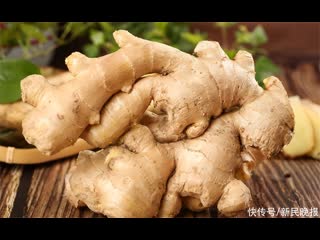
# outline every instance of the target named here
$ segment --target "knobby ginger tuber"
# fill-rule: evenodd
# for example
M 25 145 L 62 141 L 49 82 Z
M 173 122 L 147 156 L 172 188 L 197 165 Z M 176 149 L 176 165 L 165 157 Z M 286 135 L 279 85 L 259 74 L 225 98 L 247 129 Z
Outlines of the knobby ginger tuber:
M 158 142 L 164 142 L 176 141 L 186 137 L 193 138 L 201 135 L 207 128 L 212 116 L 217 117 L 224 111 L 236 106 L 241 106 L 245 103 L 251 101 L 262 93 L 262 89 L 258 85 L 254 77 L 254 63 L 251 55 L 244 51 L 239 51 L 234 61 L 229 59 L 217 42 L 202 41 L 196 46 L 195 51 L 196 58 L 190 55 L 183 55 L 179 65 L 171 64 L 172 68 L 167 75 L 150 75 L 138 81 L 130 93 L 119 94 L 112 98 L 104 107 L 101 112 L 100 124 L 89 126 L 81 136 L 93 146 L 105 147 L 116 140 L 129 128 L 131 124 L 139 122 L 152 100 L 154 109 L 158 114 L 153 116 L 152 123 L 148 125 Z M 146 40 L 138 39 L 128 35 L 126 45 L 137 40 L 137 44 L 144 44 Z
M 80 154 L 76 165 L 66 176 L 67 195 L 69 199 L 75 206 L 86 205 L 92 210 L 113 217 L 172 217 L 178 214 L 182 206 L 195 211 L 199 211 L 217 204 L 219 211 L 225 215 L 231 216 L 235 213 L 248 207 L 251 200 L 250 191 L 246 185 L 236 177 L 250 174 L 257 163 L 272 156 L 281 150 L 283 146 L 290 141 L 292 129 L 294 124 L 292 111 L 285 91 L 278 79 L 272 77 L 265 80 L 267 90 L 253 101 L 244 105 L 240 110 L 228 113 L 212 121 L 208 129 L 200 137 L 169 143 L 158 143 L 154 140 L 148 127 L 139 125 L 132 128 L 121 138 L 117 146 L 112 146 L 95 153 L 87 151 Z
M 8 128 L 13 129 L 22 130 L 22 121 L 23 119 L 26 115 L 28 113 L 32 110 L 32 106 L 29 105 L 20 101 L 18 102 L 7 104 L 0 104 L 0 127 Z
M 87 205 L 91 210 L 101 213 L 110 217 L 149 217 L 156 216 L 160 207 L 161 199 L 165 191 L 167 180 L 174 168 L 174 163 L 172 158 L 167 157 L 166 149 L 155 141 L 153 135 L 147 127 L 140 127 L 138 126 L 131 129 L 122 139 L 123 146 L 113 146 L 95 153 L 90 151 L 84 151 L 80 153 L 77 162 L 77 166 L 66 177 L 66 187 L 67 195 L 71 203 L 75 206 Z
M 252 57 L 248 52 L 239 51 L 234 61 L 229 59 L 217 42 L 201 41 L 195 49 L 196 57 L 166 45 L 137 38 L 126 31 L 121 30 L 114 33 L 114 37 L 121 49 L 111 54 L 97 58 L 88 58 L 79 53 L 73 53 L 66 60 L 66 64 L 74 76 L 73 80 L 58 86 L 52 86 L 41 75 L 31 75 L 24 79 L 21 84 L 23 101 L 36 107 L 23 121 L 23 133 L 27 141 L 46 154 L 51 154 L 71 144 L 81 136 L 92 145 L 104 147 L 113 142 L 130 127 L 132 123 L 138 122 L 143 115 L 152 99 L 156 108 L 162 115 L 155 119 L 150 127 L 157 140 L 161 142 L 177 141 L 187 136 L 191 138 L 201 135 L 209 125 L 210 118 L 219 116 L 222 112 L 235 106 L 241 106 L 261 95 L 263 90 L 258 85 L 254 77 L 254 65 Z M 120 91 L 129 93 L 135 82 L 144 74 L 159 73 L 144 78 L 142 82 L 135 86 L 131 94 L 122 94 L 107 102 L 113 95 Z M 100 118 L 100 112 L 103 106 L 102 114 Z
M 18 102 L 7 104 L 0 104 L 0 127 L 15 129 L 22 131 L 22 122 L 25 117 L 33 108 L 32 106 L 26 103 L 19 101 Z M 65 71 L 66 72 L 61 72 L 55 73 L 54 71 L 54 75 L 48 75 L 47 81 L 51 84 L 54 85 L 59 85 L 64 83 L 68 81 L 72 76 L 69 72 Z M 47 73 L 50 69 L 52 73 L 52 68 L 46 68 Z
M 66 192 L 69 199 L 75 206 L 87 205 L 92 210 L 113 217 L 172 217 L 178 214 L 183 205 L 196 212 L 217 204 L 219 211 L 228 216 L 249 206 L 251 198 L 250 189 L 241 181 L 249 178 L 252 171 L 257 163 L 279 152 L 290 140 L 294 123 L 293 114 L 286 92 L 278 79 L 272 77 L 265 79 L 266 91 L 256 83 L 253 58 L 248 52 L 239 51 L 233 61 L 229 59 L 217 42 L 202 41 L 195 48 L 195 56 L 185 53 L 166 45 L 137 38 L 125 31 L 120 30 L 113 34 L 120 48 L 117 52 L 98 58 L 88 58 L 79 53 L 74 53 L 66 59 L 67 66 L 74 77 L 66 83 L 56 86 L 47 82 L 43 76 L 32 75 L 22 80 L 22 99 L 36 108 L 23 120 L 23 133 L 27 140 L 44 153 L 51 154 L 70 145 L 80 136 L 92 145 L 105 148 L 97 153 L 89 151 L 80 153 L 76 166 L 66 175 Z

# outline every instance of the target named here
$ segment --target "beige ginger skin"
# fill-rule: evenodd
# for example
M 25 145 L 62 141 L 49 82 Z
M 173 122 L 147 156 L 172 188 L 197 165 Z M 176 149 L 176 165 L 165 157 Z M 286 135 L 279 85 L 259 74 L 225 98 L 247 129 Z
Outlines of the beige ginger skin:
M 244 51 L 239 51 L 234 60 L 230 60 L 217 42 L 204 41 L 199 43 L 195 49 L 196 57 L 183 53 L 179 65 L 170 62 L 166 75 L 160 74 L 144 77 L 135 84 L 131 92 L 119 94 L 110 99 L 101 111 L 101 118 L 99 124 L 88 127 L 81 137 L 94 146 L 105 147 L 117 140 L 133 123 L 138 123 L 152 101 L 154 111 L 159 114 L 153 116 L 152 124 L 148 125 L 158 142 L 168 142 L 180 140 L 186 137 L 193 138 L 201 135 L 207 128 L 212 116 L 216 117 L 222 114 L 223 110 L 227 110 L 235 106 L 241 106 L 245 103 L 251 101 L 262 93 L 262 89 L 258 85 L 254 77 L 254 63 L 251 55 Z M 126 46 L 132 43 L 139 45 L 147 44 L 154 45 L 159 43 L 154 43 L 134 37 L 126 34 L 120 46 Z
M 22 81 L 22 100 L 35 107 L 23 120 L 23 133 L 27 141 L 46 154 L 52 154 L 72 144 L 80 137 L 97 147 L 106 148 L 96 153 L 89 151 L 80 152 L 76 166 L 66 176 L 66 193 L 69 200 L 76 206 L 86 205 L 94 211 L 112 217 L 175 217 L 183 206 L 195 211 L 199 211 L 217 204 L 218 210 L 225 215 L 229 216 L 248 207 L 251 199 L 250 189 L 241 181 L 247 179 L 257 163 L 276 154 L 290 141 L 294 123 L 293 112 L 290 106 L 287 95 L 280 81 L 276 77 L 265 78 L 266 91 L 256 83 L 253 58 L 248 52 L 239 51 L 233 61 L 229 59 L 217 42 L 203 41 L 196 46 L 193 56 L 166 45 L 137 38 L 126 31 L 115 31 L 114 36 L 120 48 L 117 52 L 98 58 L 90 59 L 79 53 L 74 53 L 65 60 L 73 76 L 71 80 L 59 85 L 53 85 L 40 75 L 31 75 Z
M 25 117 L 33 108 L 32 106 L 28 104 L 21 101 L 20 101 L 8 104 L 0 104 L 0 127 L 15 129 L 22 131 L 22 122 Z M 60 85 L 68 81 L 72 78 L 72 75 L 68 72 L 60 72 L 52 76 L 48 76 L 47 80 L 50 84 L 55 85 Z
M 156 143 L 148 127 L 139 125 L 132 128 L 123 136 L 117 146 L 111 146 L 97 153 L 86 151 L 79 155 L 77 165 L 69 173 L 66 178 L 66 187 L 68 199 L 76 206 L 86 205 L 92 210 L 110 217 L 174 217 L 179 213 L 182 206 L 194 211 L 200 211 L 217 204 L 218 210 L 226 216 L 230 216 L 248 207 L 251 200 L 250 189 L 239 179 L 247 179 L 257 163 L 279 152 L 290 140 L 294 123 L 292 110 L 289 104 L 287 95 L 282 85 L 278 79 L 272 77 L 265 80 L 267 90 L 255 100 L 245 105 L 240 109 L 224 115 L 213 121 L 204 134 L 199 137 L 171 143 Z
M 113 142 L 127 130 L 131 124 L 139 121 L 152 99 L 156 109 L 164 114 L 150 128 L 158 141 L 163 142 L 176 141 L 185 137 L 185 133 L 191 138 L 201 135 L 208 126 L 212 116 L 217 117 L 225 110 L 235 106 L 240 106 L 260 95 L 262 90 L 254 79 L 254 66 L 252 56 L 244 51 L 239 51 L 234 61 L 227 57 L 217 42 L 204 41 L 199 43 L 195 49 L 196 57 L 166 45 L 137 38 L 126 31 L 121 30 L 114 32 L 114 38 L 122 49 L 102 57 L 90 59 L 79 53 L 73 53 L 65 61 L 74 78 L 62 85 L 54 86 L 46 81 L 41 75 L 31 75 L 24 79 L 21 84 L 23 101 L 28 103 L 36 108 L 23 120 L 23 133 L 27 141 L 35 146 L 44 153 L 52 154 L 72 144 L 81 136 L 93 146 L 104 147 Z M 126 102 L 122 101 L 127 95 L 116 99 L 121 102 L 117 104 L 107 102 L 114 94 L 120 91 L 128 93 L 136 81 L 142 76 L 151 73 L 161 74 L 150 78 L 136 90 L 144 94 L 131 94 Z M 121 103 L 126 103 L 127 107 L 120 107 Z M 110 127 L 115 129 L 112 133 L 108 131 Z

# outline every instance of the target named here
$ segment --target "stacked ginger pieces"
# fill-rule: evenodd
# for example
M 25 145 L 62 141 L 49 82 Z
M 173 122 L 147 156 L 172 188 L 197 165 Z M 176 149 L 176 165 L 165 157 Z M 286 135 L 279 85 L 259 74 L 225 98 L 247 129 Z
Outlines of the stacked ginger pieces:
M 264 80 L 267 89 L 263 89 L 256 83 L 253 58 L 248 52 L 239 51 L 234 60 L 230 60 L 217 42 L 205 41 L 199 42 L 194 51 L 193 56 L 166 45 L 138 38 L 125 31 L 121 30 L 114 33 L 114 37 L 120 48 L 117 52 L 97 58 L 88 58 L 79 53 L 73 53 L 65 61 L 74 78 L 58 86 L 50 85 L 42 75 L 30 75 L 21 82 L 23 101 L 33 106 L 32 110 L 23 120 L 23 134 L 28 142 L 34 145 L 43 153 L 52 154 L 74 143 L 80 136 L 92 145 L 103 149 L 97 152 L 87 151 L 80 152 L 77 164 L 66 177 L 66 185 L 67 197 L 74 206 L 86 205 L 92 210 L 110 217 L 175 217 L 183 206 L 197 212 L 215 205 L 222 214 L 230 216 L 248 207 L 251 200 L 250 190 L 242 181 L 247 179 L 257 163 L 276 154 L 290 141 L 294 124 L 293 112 L 290 106 L 287 94 L 279 80 L 273 76 Z

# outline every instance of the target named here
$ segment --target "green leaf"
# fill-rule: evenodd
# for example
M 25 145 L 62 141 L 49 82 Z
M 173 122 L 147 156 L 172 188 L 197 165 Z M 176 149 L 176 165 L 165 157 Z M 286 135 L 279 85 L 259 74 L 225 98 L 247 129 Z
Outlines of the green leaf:
M 40 71 L 38 67 L 29 61 L 21 59 L 16 60 L 10 59 L 0 60 L 0 104 L 9 103 L 14 102 L 21 99 L 21 94 L 20 81 L 29 75 L 34 74 L 40 74 Z
M 186 23 L 171 23 L 173 22 L 169 23 L 166 29 L 166 37 L 171 40 L 169 41 L 172 43 L 177 43 L 181 38 L 181 34 L 184 32 L 189 32 L 188 24 Z
M 264 79 L 273 75 L 276 75 L 280 73 L 280 68 L 276 65 L 273 63 L 271 59 L 265 56 L 261 56 L 256 59 L 255 63 L 256 79 L 260 86 L 264 86 L 263 81 Z
M 104 33 L 101 31 L 95 30 L 91 30 L 90 33 L 90 39 L 93 43 L 93 44 L 98 46 L 103 44 L 104 42 Z
M 83 48 L 84 54 L 88 57 L 95 57 L 99 56 L 100 52 L 100 48 L 96 45 L 90 44 L 86 44 Z
M 94 24 L 91 22 L 70 22 L 64 27 L 68 29 L 67 30 L 66 33 L 63 34 L 68 35 L 66 34 L 70 32 L 71 34 L 70 38 L 73 39 L 77 38 L 77 37 L 81 36 L 87 32 L 90 26 Z
M 100 27 L 101 27 L 105 34 L 110 34 L 114 31 L 114 27 L 108 22 L 99 22 Z
M 252 35 L 244 25 L 240 25 L 239 29 L 235 32 L 236 43 L 237 42 L 239 44 L 250 44 L 252 40 Z
M 228 28 L 233 26 L 237 24 L 237 22 L 216 22 L 215 25 L 220 28 Z
M 257 26 L 252 32 L 248 31 L 247 27 L 243 25 L 241 25 L 235 34 L 236 40 L 237 43 L 241 45 L 242 44 L 244 44 L 256 48 L 265 43 L 268 41 L 267 35 L 265 31 L 262 26 Z
M 162 31 L 163 32 L 165 32 L 167 27 L 169 23 L 170 22 L 155 22 L 154 24 L 156 28 Z
M 199 42 L 205 39 L 205 37 L 203 35 L 195 33 L 187 32 L 183 32 L 181 35 L 184 40 L 186 40 L 191 43 L 195 45 Z
M 174 44 L 171 45 L 176 48 L 182 50 L 180 51 L 191 53 L 194 49 L 194 44 L 191 43 L 187 41 L 180 41 Z
M 27 39 L 27 40 L 36 39 L 40 41 L 40 42 L 44 42 L 46 39 L 43 32 L 42 32 L 39 30 L 41 29 L 34 25 L 26 23 L 22 23 L 20 26 L 21 29 L 24 34 L 26 35 Z
M 224 49 L 225 53 L 227 54 L 230 59 L 233 59 L 235 56 L 237 52 L 235 49 Z
M 258 26 L 253 30 L 251 38 L 252 42 L 255 46 L 258 46 L 263 44 L 267 42 L 268 40 L 266 33 L 263 27 L 262 26 Z

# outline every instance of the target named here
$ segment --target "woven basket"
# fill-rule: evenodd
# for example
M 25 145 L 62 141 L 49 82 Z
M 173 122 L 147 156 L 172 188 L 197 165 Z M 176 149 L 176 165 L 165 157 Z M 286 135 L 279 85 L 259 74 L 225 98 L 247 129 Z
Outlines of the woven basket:
M 73 145 L 64 149 L 57 153 L 53 155 L 48 156 L 43 154 L 35 148 L 29 148 L 25 149 L 21 148 L 8 147 L 0 146 L 0 162 L 4 162 L 10 164 L 38 164 L 63 158 L 78 154 L 80 151 L 85 150 L 93 149 L 93 147 L 81 139 L 78 139 L 76 143 Z

